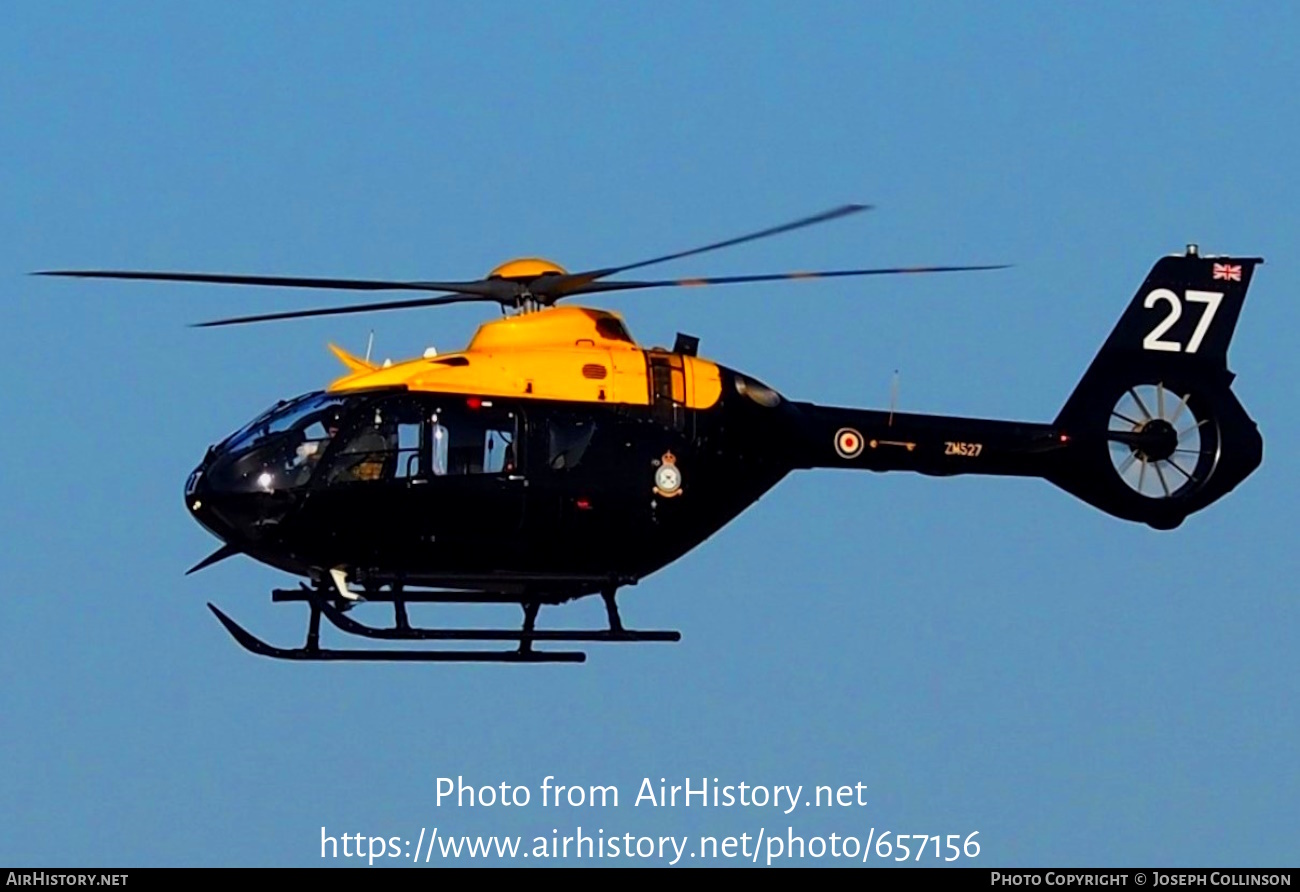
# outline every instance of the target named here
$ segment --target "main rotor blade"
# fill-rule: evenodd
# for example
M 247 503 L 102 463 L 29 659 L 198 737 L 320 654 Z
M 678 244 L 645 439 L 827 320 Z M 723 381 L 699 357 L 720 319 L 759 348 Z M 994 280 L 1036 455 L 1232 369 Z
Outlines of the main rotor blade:
M 561 276 L 543 286 L 545 294 L 558 297 L 581 292 L 584 286 L 599 279 L 620 273 L 668 261 L 696 255 L 752 241 L 828 221 L 870 209 L 871 205 L 848 204 L 811 216 L 752 233 L 702 246 L 616 267 L 609 267 Z
M 223 319 L 194 324 L 190 327 L 214 327 L 277 320 L 359 313 L 365 312 L 435 306 L 462 302 L 483 301 L 504 302 L 498 298 L 469 293 L 444 295 L 400 301 L 394 301 L 347 306 L 272 313 Z
M 761 282 L 884 275 L 996 270 L 1009 268 L 1009 264 L 997 265 L 903 267 L 845 270 L 794 272 L 772 274 L 679 279 L 673 280 L 621 282 L 592 282 L 564 295 L 568 296 L 580 294 L 666 287 L 690 287 Z
M 465 282 L 399 281 L 240 275 L 170 272 L 102 270 L 59 270 L 32 273 L 39 276 L 184 282 L 367 291 L 396 290 L 446 292 L 473 294 L 495 298 L 506 298 L 507 283 L 484 280 Z

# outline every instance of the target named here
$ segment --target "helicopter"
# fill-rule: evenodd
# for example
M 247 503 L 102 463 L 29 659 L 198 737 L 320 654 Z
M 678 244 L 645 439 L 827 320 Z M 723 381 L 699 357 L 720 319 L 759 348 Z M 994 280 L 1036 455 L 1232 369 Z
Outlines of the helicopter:
M 479 301 L 500 304 L 502 317 L 482 324 L 464 350 L 378 364 L 330 344 L 347 373 L 323 389 L 279 402 L 209 449 L 183 486 L 186 511 L 224 544 L 187 573 L 241 554 L 302 579 L 297 588 L 272 590 L 272 602 L 305 602 L 309 610 L 305 644 L 280 648 L 255 636 L 210 602 L 208 608 L 241 646 L 258 655 L 288 660 L 584 662 L 585 651 L 542 649 L 537 643 L 678 642 L 679 631 L 625 629 L 616 599 L 619 592 L 699 546 L 793 471 L 819 468 L 1040 477 L 1110 515 L 1166 531 L 1227 494 L 1260 466 L 1263 437 L 1232 391 L 1226 353 L 1259 257 L 1201 255 L 1198 246 L 1158 259 L 1053 422 L 1034 423 L 828 406 L 790 399 L 751 376 L 699 356 L 699 338 L 679 333 L 672 348 L 640 347 L 617 312 L 558 303 L 578 296 L 634 290 L 813 279 L 994 270 L 996 265 L 900 267 L 656 280 L 617 279 L 621 274 L 845 217 L 870 207 L 852 204 L 737 237 L 632 263 L 573 273 L 540 257 L 511 260 L 480 280 L 392 281 L 111 270 L 56 270 L 36 275 L 343 290 L 424 292 L 422 297 L 219 319 L 198 328 Z M 515 629 L 425 627 L 411 623 L 408 604 L 519 604 L 524 621 Z M 608 622 L 604 629 L 537 629 L 538 610 L 596 594 L 604 600 Z M 331 647 L 321 645 L 322 617 L 346 636 L 389 642 L 443 642 L 436 647 Z M 392 625 L 376 626 L 356 620 L 350 608 L 363 601 L 391 604 Z M 483 650 L 484 641 L 514 645 Z

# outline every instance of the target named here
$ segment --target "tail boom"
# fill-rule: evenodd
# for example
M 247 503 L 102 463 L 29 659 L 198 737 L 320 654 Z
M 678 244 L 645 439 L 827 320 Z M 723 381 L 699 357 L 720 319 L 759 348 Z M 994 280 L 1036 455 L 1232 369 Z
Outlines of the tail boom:
M 850 468 L 878 471 L 912 471 L 930 475 L 981 474 L 1042 477 L 1107 514 L 1164 529 L 1176 528 L 1187 516 L 1220 499 L 1248 477 L 1262 462 L 1263 438 L 1230 387 L 1235 377 L 1227 365 L 1227 352 L 1259 257 L 1202 257 L 1191 247 L 1187 254 L 1159 259 L 1053 423 L 1041 424 L 792 404 L 798 431 L 790 462 L 795 468 Z
M 802 436 L 794 463 L 798 468 L 843 468 L 880 471 L 912 471 L 929 475 L 946 476 L 969 473 L 1008 476 L 1047 476 L 1056 470 L 1069 444 L 1069 435 L 1054 425 L 821 406 L 809 403 L 795 404 L 800 414 Z

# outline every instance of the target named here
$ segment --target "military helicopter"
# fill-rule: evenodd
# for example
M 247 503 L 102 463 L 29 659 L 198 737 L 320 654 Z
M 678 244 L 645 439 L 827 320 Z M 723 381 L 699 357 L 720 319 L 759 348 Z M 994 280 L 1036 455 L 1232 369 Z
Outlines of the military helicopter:
M 794 470 L 824 468 L 1041 477 L 1113 516 L 1168 530 L 1228 493 L 1261 463 L 1263 438 L 1232 392 L 1226 353 L 1258 258 L 1201 256 L 1196 247 L 1158 260 L 1054 421 L 1029 423 L 826 406 L 790 400 L 757 379 L 698 356 L 698 338 L 679 333 L 672 349 L 640 347 L 616 312 L 556 304 L 583 295 L 642 289 L 752 283 L 781 280 L 989 270 L 997 266 L 885 268 L 661 280 L 618 280 L 620 274 L 848 216 L 868 206 L 847 205 L 776 227 L 630 264 L 571 273 L 546 259 L 517 258 L 471 281 L 391 281 L 103 270 L 53 270 L 39 275 L 349 290 L 425 292 L 418 298 L 220 319 L 203 327 L 479 301 L 500 304 L 504 316 L 482 325 L 464 350 L 379 365 L 330 345 L 348 372 L 323 390 L 281 401 L 210 449 L 183 487 L 187 511 L 224 544 L 188 572 L 241 554 L 306 580 L 297 588 L 273 590 L 273 602 L 305 602 L 310 610 L 304 646 L 280 648 L 255 637 L 210 602 L 209 608 L 240 645 L 258 655 L 297 660 L 583 662 L 586 652 L 538 649 L 537 642 L 677 642 L 680 632 L 625 629 L 616 594 L 696 547 Z M 430 628 L 411 624 L 407 606 L 430 603 L 518 603 L 524 618 L 518 629 Z M 608 629 L 538 630 L 538 609 L 597 593 L 605 600 Z M 511 642 L 509 649 L 334 649 L 320 646 L 321 617 L 348 635 L 394 642 Z M 361 601 L 392 604 L 392 626 L 362 624 L 349 609 Z

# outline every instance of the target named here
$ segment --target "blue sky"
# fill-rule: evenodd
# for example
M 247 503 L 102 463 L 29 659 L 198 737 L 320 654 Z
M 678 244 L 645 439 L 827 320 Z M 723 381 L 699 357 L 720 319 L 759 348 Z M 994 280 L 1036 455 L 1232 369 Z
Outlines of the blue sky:
M 637 833 L 980 833 L 980 865 L 1295 865 L 1300 628 L 1295 579 L 1297 289 L 1300 10 L 1285 4 L 406 3 L 106 4 L 21 2 L 0 9 L 0 370 L 8 435 L 0 439 L 0 536 L 6 608 L 0 621 L 0 863 L 46 865 L 319 865 L 319 829 L 390 837 L 437 826 L 445 833 L 545 835 L 578 827 Z M 669 343 L 678 329 L 701 336 L 703 354 L 762 378 L 791 397 L 844 405 L 887 405 L 894 370 L 907 411 L 1050 420 L 1155 259 L 1195 240 L 1208 252 L 1264 255 L 1232 347 L 1235 390 L 1265 434 L 1265 464 L 1235 492 L 1170 533 L 1106 517 L 1041 481 L 797 473 L 703 546 L 626 593 L 628 622 L 683 630 L 682 644 L 594 648 L 584 667 L 287 665 L 243 653 L 202 606 L 210 599 L 270 641 L 297 641 L 302 607 L 270 604 L 265 593 L 288 578 L 238 559 L 183 578 L 214 541 L 185 515 L 181 486 L 207 447 L 277 398 L 319 388 L 341 371 L 325 342 L 395 357 L 463 346 L 486 314 L 472 306 L 212 330 L 185 327 L 212 317 L 330 303 L 334 294 L 27 278 L 37 268 L 108 267 L 393 278 L 475 278 L 510 256 L 542 254 L 574 269 L 632 261 L 860 200 L 878 207 L 856 218 L 663 268 L 680 276 L 922 263 L 1015 263 L 998 273 L 638 293 L 606 299 L 644 343 Z M 783 815 L 759 809 L 645 809 L 629 804 L 642 777 L 756 784 L 868 784 L 869 806 Z M 436 807 L 437 776 L 480 782 L 618 784 L 626 804 L 602 811 Z M 600 603 L 578 603 L 560 623 L 601 622 Z

